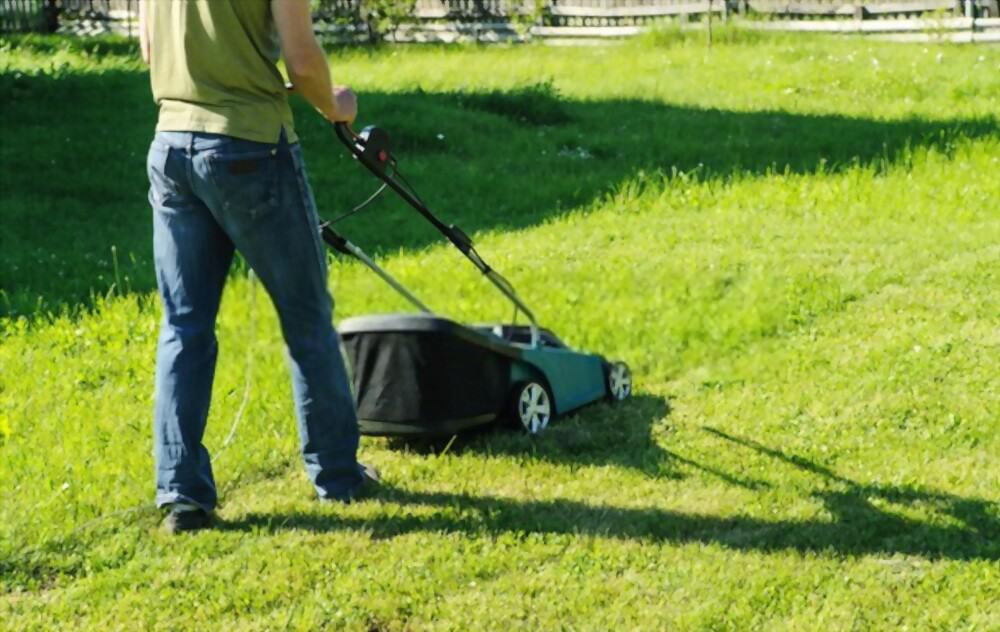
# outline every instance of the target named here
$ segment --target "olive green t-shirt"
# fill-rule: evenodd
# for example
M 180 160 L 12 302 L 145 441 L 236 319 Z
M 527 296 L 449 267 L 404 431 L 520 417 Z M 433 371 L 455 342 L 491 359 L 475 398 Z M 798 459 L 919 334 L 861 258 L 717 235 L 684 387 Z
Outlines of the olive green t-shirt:
M 283 77 L 276 65 L 280 51 L 269 0 L 147 0 L 150 43 L 150 67 L 153 96 L 160 108 L 157 131 L 210 132 L 260 142 L 278 142 L 282 129 L 291 143 L 296 140 Z

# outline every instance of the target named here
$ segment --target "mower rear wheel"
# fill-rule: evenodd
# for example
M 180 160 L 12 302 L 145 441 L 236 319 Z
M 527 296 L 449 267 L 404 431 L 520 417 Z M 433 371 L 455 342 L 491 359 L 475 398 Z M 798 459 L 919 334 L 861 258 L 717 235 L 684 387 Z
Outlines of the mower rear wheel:
M 515 387 L 512 400 L 514 417 L 530 435 L 537 435 L 544 431 L 551 419 L 553 410 L 552 399 L 547 388 L 539 382 L 530 381 L 519 384 Z
M 606 377 L 608 397 L 611 401 L 616 402 L 622 401 L 628 398 L 632 393 L 632 375 L 628 365 L 621 361 L 617 361 L 607 365 Z

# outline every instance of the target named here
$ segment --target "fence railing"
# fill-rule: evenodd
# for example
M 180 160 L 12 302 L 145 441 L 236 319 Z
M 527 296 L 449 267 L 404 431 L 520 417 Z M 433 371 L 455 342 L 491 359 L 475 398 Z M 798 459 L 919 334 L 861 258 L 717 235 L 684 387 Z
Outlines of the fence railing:
M 631 35 L 650 23 L 671 19 L 694 22 L 710 14 L 721 16 L 758 14 L 772 18 L 763 28 L 828 31 L 885 32 L 886 27 L 872 29 L 861 26 L 861 22 L 890 19 L 900 25 L 901 32 L 914 31 L 913 19 L 933 15 L 935 25 L 949 24 L 946 29 L 976 31 L 978 25 L 992 25 L 1000 13 L 999 0 L 312 0 L 317 32 L 337 41 L 370 41 L 383 38 L 407 41 L 501 40 L 585 36 L 593 37 Z M 0 32 L 35 31 L 61 31 L 86 35 L 112 32 L 134 37 L 137 32 L 137 0 L 0 0 Z M 973 20 L 959 23 L 957 19 Z

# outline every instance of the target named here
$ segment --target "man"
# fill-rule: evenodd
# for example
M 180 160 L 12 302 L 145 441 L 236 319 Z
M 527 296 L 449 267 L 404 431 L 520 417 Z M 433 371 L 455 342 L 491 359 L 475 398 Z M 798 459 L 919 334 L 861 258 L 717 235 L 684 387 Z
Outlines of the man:
M 235 249 L 239 251 L 254 270 L 276 307 L 288 353 L 301 445 L 306 468 L 320 498 L 348 502 L 379 481 L 375 471 L 357 462 L 358 426 L 332 316 L 332 301 L 327 288 L 326 259 L 318 234 L 316 210 L 287 101 L 285 82 L 276 65 L 280 52 L 296 90 L 330 121 L 353 122 L 357 110 L 356 97 L 348 87 L 332 87 L 326 57 L 314 36 L 308 0 L 144 0 L 139 4 L 142 56 L 150 66 L 152 91 L 159 108 L 159 120 L 147 161 L 154 230 L 154 257 L 163 313 L 157 356 L 154 426 L 157 505 L 169 508 L 163 527 L 172 533 L 209 527 L 217 498 L 209 455 L 202 441 L 208 412 L 217 353 L 214 327 L 223 287 Z

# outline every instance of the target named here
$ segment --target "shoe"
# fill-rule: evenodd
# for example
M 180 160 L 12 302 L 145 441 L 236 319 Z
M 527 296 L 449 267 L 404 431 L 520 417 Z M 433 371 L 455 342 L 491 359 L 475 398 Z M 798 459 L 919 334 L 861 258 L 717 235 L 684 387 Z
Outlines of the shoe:
M 359 466 L 361 470 L 362 482 L 351 491 L 348 502 L 355 500 L 360 500 L 371 496 L 381 488 L 382 483 L 379 473 L 375 467 L 359 462 Z
M 320 501 L 348 504 L 356 500 L 361 500 L 370 497 L 381 488 L 381 479 L 377 470 L 372 466 L 359 462 L 358 464 L 362 480 L 343 497 L 329 496 L 324 496 L 320 497 Z
M 194 505 L 178 503 L 169 506 L 169 511 L 162 523 L 162 531 L 171 534 L 207 529 L 212 525 L 213 515 Z

